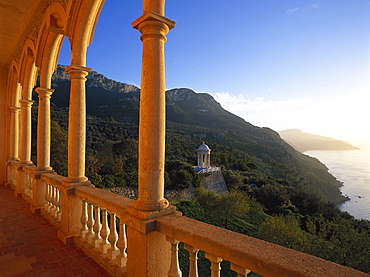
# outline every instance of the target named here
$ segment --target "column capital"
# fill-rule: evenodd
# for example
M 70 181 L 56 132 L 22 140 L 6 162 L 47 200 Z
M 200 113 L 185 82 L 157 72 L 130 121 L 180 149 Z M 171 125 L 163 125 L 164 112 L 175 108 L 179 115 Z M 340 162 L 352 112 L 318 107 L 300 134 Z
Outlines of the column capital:
M 142 42 L 143 40 L 146 36 L 159 36 L 163 38 L 165 41 L 165 36 L 168 32 L 170 29 L 174 28 L 176 23 L 173 21 L 159 14 L 152 11 L 148 13 L 143 15 L 131 23 L 133 28 L 138 29 L 142 34 L 141 38 Z
M 37 92 L 39 98 L 43 97 L 44 98 L 50 98 L 52 94 L 54 91 L 54 89 L 38 87 L 38 88 L 35 89 L 35 92 Z
M 75 65 L 71 65 L 65 68 L 65 69 L 70 75 L 70 79 L 85 79 L 85 78 L 88 74 L 88 73 L 92 71 L 92 68 L 85 67 L 83 66 Z
M 31 107 L 34 102 L 34 100 L 33 100 L 22 99 L 18 101 L 20 102 L 22 107 Z
M 19 113 L 20 109 L 20 107 L 17 107 L 11 106 L 10 109 L 11 112 L 15 113 Z

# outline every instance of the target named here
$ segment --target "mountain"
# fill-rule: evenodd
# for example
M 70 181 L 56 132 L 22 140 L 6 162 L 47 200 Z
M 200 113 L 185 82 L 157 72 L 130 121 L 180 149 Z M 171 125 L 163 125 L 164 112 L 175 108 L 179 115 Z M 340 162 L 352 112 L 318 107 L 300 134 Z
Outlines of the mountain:
M 328 171 L 327 167 L 314 158 L 302 154 L 294 149 L 280 137 L 278 133 L 268 128 L 260 128 L 225 110 L 221 106 L 211 95 L 204 93 L 197 93 L 187 88 L 176 88 L 166 92 L 167 125 L 166 140 L 166 160 L 178 160 L 192 165 L 196 163 L 196 155 L 195 150 L 204 140 L 212 148 L 212 161 L 218 166 L 223 166 L 225 170 L 234 172 L 236 177 L 247 190 L 251 185 L 259 187 L 267 186 L 266 190 L 272 190 L 277 195 L 297 195 L 298 191 L 302 191 L 308 195 L 314 193 L 325 200 L 335 203 L 340 203 L 346 200 L 341 194 L 339 188 L 340 184 Z M 86 89 L 87 131 L 87 151 L 100 160 L 100 164 L 104 164 L 103 157 L 98 151 L 107 151 L 122 142 L 136 140 L 138 136 L 137 132 L 140 94 L 139 88 L 111 80 L 96 72 L 92 72 L 87 76 Z M 55 90 L 51 98 L 53 106 L 52 119 L 57 122 L 62 129 L 67 130 L 67 113 L 69 101 L 69 88 L 68 75 L 65 71 L 63 65 L 58 67 L 52 78 L 52 86 Z M 120 150 L 120 154 L 125 155 L 125 150 Z M 126 161 L 131 157 L 125 156 Z
M 338 140 L 328 137 L 303 132 L 297 129 L 287 129 L 289 130 L 280 131 L 279 133 L 282 138 L 283 139 L 298 151 L 303 152 L 310 150 L 357 150 L 360 149 L 344 141 Z

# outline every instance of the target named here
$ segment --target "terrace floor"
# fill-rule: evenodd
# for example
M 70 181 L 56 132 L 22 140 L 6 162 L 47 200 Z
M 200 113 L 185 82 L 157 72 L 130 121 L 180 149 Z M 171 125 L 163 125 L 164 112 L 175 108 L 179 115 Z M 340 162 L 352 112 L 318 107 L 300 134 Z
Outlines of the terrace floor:
M 32 213 L 29 209 L 29 204 L 21 198 L 14 196 L 13 190 L 8 187 L 0 186 L 0 276 L 4 277 L 25 276 L 87 276 L 91 277 L 98 276 L 111 276 L 91 258 L 84 254 L 84 252 L 74 245 L 64 245 L 57 237 L 57 232 L 56 228 L 40 215 Z

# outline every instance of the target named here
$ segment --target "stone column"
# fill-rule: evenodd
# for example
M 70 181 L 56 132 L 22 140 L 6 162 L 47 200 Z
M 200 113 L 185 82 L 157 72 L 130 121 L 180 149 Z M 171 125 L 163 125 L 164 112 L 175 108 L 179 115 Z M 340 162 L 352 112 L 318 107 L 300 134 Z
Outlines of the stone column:
M 10 111 L 11 113 L 10 118 L 11 122 L 10 129 L 10 154 L 9 152 L 10 157 L 9 159 L 14 161 L 18 161 L 19 159 L 19 114 L 20 108 L 18 107 L 10 107 Z
M 37 139 L 37 164 L 36 171 L 51 171 L 52 169 L 50 166 L 50 154 L 51 132 L 50 105 L 51 94 L 55 91 L 52 89 L 39 87 L 34 90 L 38 93 L 39 100 L 38 103 L 38 116 Z
M 24 99 L 20 100 L 21 108 L 21 116 L 20 143 L 20 160 L 19 164 L 22 165 L 31 165 L 33 164 L 31 160 L 31 108 L 34 101 Z
M 85 83 L 87 74 L 91 71 L 91 68 L 75 65 L 71 65 L 65 69 L 70 75 L 70 101 L 69 114 L 68 137 L 68 176 L 65 180 L 66 183 L 79 183 L 87 181 L 87 177 L 85 175 L 85 161 L 86 139 L 86 106 Z
M 164 44 L 166 41 L 166 35 L 170 29 L 174 27 L 175 23 L 163 16 L 164 6 L 164 1 L 144 1 L 144 15 L 139 18 L 132 23 L 133 27 L 137 29 L 142 33 L 141 38 L 143 43 L 140 103 L 139 140 L 139 172 L 138 170 L 139 182 L 138 186 L 139 192 L 139 199 L 134 203 L 134 207 L 140 210 L 147 211 L 161 210 L 168 206 L 168 202 L 164 197 L 164 175 L 165 153 L 165 79 L 164 56 Z

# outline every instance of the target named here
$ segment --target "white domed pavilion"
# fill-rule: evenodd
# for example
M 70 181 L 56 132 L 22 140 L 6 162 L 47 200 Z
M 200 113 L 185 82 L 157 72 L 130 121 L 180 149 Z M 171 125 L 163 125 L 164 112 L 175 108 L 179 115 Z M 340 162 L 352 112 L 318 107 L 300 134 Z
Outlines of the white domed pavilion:
M 210 159 L 210 155 L 211 149 L 203 142 L 204 143 L 200 145 L 197 150 L 198 158 L 197 165 L 195 168 L 195 170 L 199 173 L 207 173 L 216 171 L 220 171 L 220 167 L 211 167 Z

